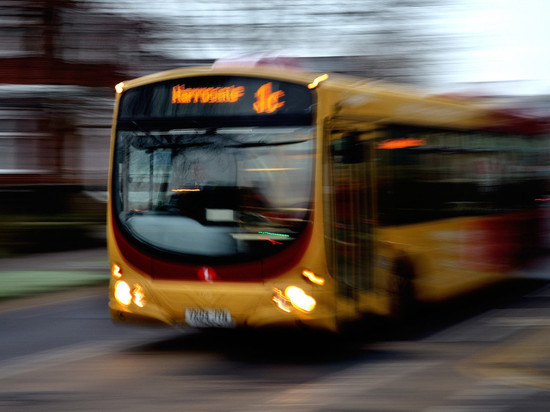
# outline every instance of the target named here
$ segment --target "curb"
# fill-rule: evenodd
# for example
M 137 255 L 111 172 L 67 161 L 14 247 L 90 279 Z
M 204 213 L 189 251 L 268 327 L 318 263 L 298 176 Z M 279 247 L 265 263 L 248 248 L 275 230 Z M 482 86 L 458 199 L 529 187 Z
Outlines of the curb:
M 11 258 L 0 259 L 0 300 L 6 300 L 32 296 L 90 286 L 108 285 L 110 272 L 106 248 L 96 248 L 61 252 L 36 254 Z
M 12 271 L 0 272 L 0 300 L 17 298 L 27 296 L 59 291 L 86 286 L 104 285 L 108 284 L 109 279 L 109 275 L 108 271 L 56 271 L 47 270 L 43 271 Z

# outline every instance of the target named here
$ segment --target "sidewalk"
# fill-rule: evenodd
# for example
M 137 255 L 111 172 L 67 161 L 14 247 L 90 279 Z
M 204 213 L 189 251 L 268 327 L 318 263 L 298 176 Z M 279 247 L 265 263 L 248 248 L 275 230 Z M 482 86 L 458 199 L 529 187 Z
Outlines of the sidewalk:
M 37 254 L 13 258 L 0 259 L 0 300 L 63 290 L 81 286 L 108 284 L 110 272 L 106 248 L 94 248 L 81 250 L 51 253 Z

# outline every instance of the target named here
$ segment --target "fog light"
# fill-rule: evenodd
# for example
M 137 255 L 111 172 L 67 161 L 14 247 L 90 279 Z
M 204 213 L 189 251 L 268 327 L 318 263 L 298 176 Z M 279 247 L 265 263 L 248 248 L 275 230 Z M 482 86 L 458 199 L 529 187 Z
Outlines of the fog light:
M 117 301 L 126 306 L 130 304 L 132 300 L 132 296 L 130 286 L 125 282 L 120 280 L 115 283 L 114 290 L 114 295 Z
M 298 309 L 305 312 L 310 312 L 316 307 L 316 302 L 314 298 L 306 294 L 301 288 L 294 286 L 290 286 L 285 289 L 285 294 L 288 298 L 293 306 Z

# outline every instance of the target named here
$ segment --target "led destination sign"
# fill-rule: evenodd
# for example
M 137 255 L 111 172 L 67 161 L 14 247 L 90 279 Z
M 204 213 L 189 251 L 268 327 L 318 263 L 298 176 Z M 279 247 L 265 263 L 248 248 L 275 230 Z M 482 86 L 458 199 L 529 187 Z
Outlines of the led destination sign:
M 196 120 L 201 118 L 216 119 L 230 119 L 234 121 L 245 118 L 258 122 L 264 119 L 274 122 L 278 120 L 298 124 L 310 124 L 312 120 L 313 102 L 313 93 L 305 86 L 297 84 L 267 79 L 236 76 L 206 76 L 179 79 L 151 84 L 129 89 L 122 94 L 119 109 L 119 121 L 154 120 Z
M 245 88 L 242 86 L 236 86 L 232 85 L 227 87 L 208 87 L 186 88 L 185 85 L 177 85 L 172 87 L 172 104 L 183 104 L 212 103 L 236 103 L 244 94 Z
M 237 103 L 241 97 L 245 95 L 245 87 L 232 85 L 225 87 L 208 87 L 186 88 L 185 85 L 177 85 L 172 87 L 172 104 L 195 104 L 200 103 L 204 104 L 233 103 Z M 253 104 L 253 108 L 258 114 L 263 113 L 272 113 L 284 106 L 285 102 L 280 99 L 286 94 L 283 90 L 272 91 L 273 85 L 271 81 L 260 86 L 254 94 L 257 100 Z
M 285 102 L 281 100 L 285 94 L 283 90 L 279 90 L 274 92 L 272 90 L 272 81 L 263 85 L 258 89 L 254 95 L 258 99 L 253 105 L 254 110 L 258 113 L 272 113 L 284 106 Z

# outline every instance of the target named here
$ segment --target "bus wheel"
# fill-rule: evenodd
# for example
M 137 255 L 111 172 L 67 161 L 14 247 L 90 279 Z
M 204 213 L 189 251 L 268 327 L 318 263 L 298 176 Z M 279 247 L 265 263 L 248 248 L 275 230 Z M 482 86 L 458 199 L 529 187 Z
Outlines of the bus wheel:
M 413 284 L 414 274 L 414 269 L 410 260 L 406 257 L 400 257 L 395 260 L 394 267 L 392 272 L 390 288 L 391 303 L 390 309 L 391 317 L 399 321 L 409 320 L 414 315 L 416 303 Z

